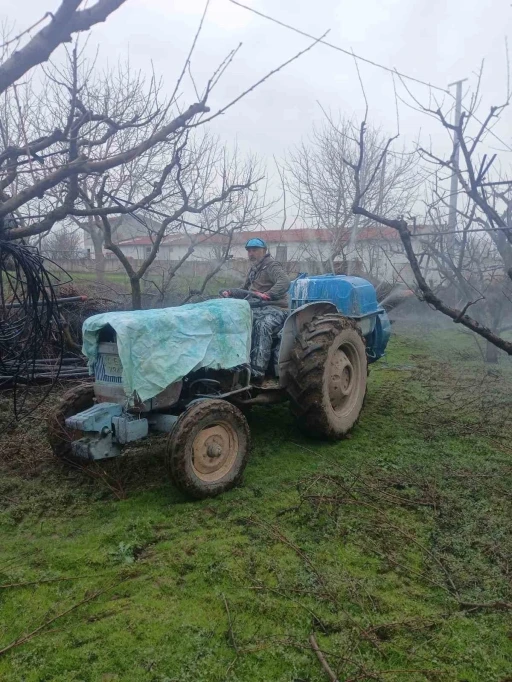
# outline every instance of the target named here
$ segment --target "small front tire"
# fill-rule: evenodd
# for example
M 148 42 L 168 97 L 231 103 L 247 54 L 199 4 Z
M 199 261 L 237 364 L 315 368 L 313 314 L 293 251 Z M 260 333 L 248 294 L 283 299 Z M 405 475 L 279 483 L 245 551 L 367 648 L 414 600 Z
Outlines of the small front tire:
M 171 476 L 175 484 L 181 491 L 194 498 L 199 499 L 216 496 L 234 487 L 240 483 L 249 456 L 250 446 L 250 433 L 246 419 L 239 409 L 226 401 L 213 399 L 204 399 L 191 404 L 179 418 L 169 437 L 167 448 L 167 460 Z

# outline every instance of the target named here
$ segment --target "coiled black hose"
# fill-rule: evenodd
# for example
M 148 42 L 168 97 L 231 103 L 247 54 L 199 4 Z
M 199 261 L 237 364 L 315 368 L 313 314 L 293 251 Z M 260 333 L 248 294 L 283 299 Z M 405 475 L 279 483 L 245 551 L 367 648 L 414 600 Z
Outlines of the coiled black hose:
M 34 374 L 41 350 L 50 341 L 57 350 L 56 364 L 60 370 L 64 345 L 63 329 L 60 317 L 55 287 L 62 282 L 45 267 L 44 259 L 36 249 L 18 242 L 4 241 L 0 239 L 0 388 L 8 383 L 13 392 L 13 418 L 18 419 L 26 416 L 45 400 L 54 383 L 49 385 L 36 404 L 31 403 L 27 408 L 28 384 L 25 378 Z

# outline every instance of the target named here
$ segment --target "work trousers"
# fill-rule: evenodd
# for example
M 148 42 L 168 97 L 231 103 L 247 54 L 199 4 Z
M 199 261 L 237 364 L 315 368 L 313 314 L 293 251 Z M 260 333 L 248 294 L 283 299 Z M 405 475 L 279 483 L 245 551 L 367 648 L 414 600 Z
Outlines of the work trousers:
M 282 328 L 288 315 L 287 310 L 273 306 L 267 306 L 259 308 L 252 309 L 253 319 L 251 359 L 251 367 L 253 376 L 257 377 L 261 377 L 266 374 L 271 356 L 273 342 Z

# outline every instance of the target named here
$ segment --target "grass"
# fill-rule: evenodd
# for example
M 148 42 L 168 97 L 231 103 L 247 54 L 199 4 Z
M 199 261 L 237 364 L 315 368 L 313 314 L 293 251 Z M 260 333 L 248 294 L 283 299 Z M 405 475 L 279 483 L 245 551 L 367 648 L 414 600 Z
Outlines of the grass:
M 129 287 L 129 278 L 125 272 L 105 272 L 104 275 L 105 282 L 123 284 Z M 96 272 L 76 272 L 74 273 L 69 273 L 74 282 L 87 281 L 98 281 L 98 276 Z
M 44 442 L 43 410 L 1 441 L 0 511 L 0 649 L 19 643 L 0 655 L 0 680 L 7 682 L 117 682 L 259 681 L 318 682 L 329 679 L 309 643 L 312 632 L 339 680 L 502 682 L 511 679 L 510 559 L 512 552 L 510 515 L 511 447 L 510 364 L 488 370 L 469 336 L 449 330 L 426 336 L 410 332 L 393 338 L 387 358 L 373 367 L 364 414 L 349 440 L 333 444 L 314 442 L 299 434 L 285 406 L 255 410 L 250 422 L 255 446 L 243 486 L 211 501 L 189 502 L 166 481 L 162 438 L 142 446 L 88 474 L 55 464 Z
M 178 273 L 167 288 L 162 303 L 162 275 L 156 270 L 150 270 L 141 283 L 143 297 L 154 304 L 163 305 L 176 305 L 180 303 L 191 294 L 202 289 L 204 280 L 203 276 L 189 276 Z M 100 283 L 95 272 L 68 273 L 72 281 L 71 285 L 75 290 L 90 296 L 94 299 L 100 293 L 108 298 L 123 298 L 127 301 L 131 294 L 130 282 L 127 273 L 123 272 L 104 272 L 104 279 Z M 207 282 L 202 295 L 194 296 L 194 300 L 200 300 L 204 297 L 216 296 L 221 288 L 237 285 L 241 283 L 228 274 L 220 272 Z
M 180 291 L 188 293 L 188 288 L 195 289 L 200 288 L 205 277 L 197 276 L 185 275 L 178 273 L 175 278 L 177 281 L 176 288 Z M 108 271 L 104 273 L 104 279 L 105 283 L 122 285 L 129 288 L 130 284 L 129 277 L 124 271 L 116 272 Z M 215 293 L 219 287 L 233 282 L 233 277 L 221 272 L 216 275 L 209 283 L 206 289 L 209 293 L 213 286 Z M 69 274 L 73 282 L 77 283 L 84 282 L 99 282 L 97 272 L 70 272 Z M 148 276 L 144 278 L 143 285 L 152 290 L 151 282 L 155 281 L 157 285 L 161 285 L 161 274 L 156 271 L 150 271 Z M 242 274 L 239 279 L 242 279 Z

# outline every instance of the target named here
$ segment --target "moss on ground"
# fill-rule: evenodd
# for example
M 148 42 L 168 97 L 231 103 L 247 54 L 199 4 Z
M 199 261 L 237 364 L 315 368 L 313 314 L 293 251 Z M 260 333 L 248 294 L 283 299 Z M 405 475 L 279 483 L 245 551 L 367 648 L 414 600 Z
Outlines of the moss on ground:
M 473 340 L 450 329 L 430 336 L 410 330 L 393 338 L 387 358 L 373 367 L 364 415 L 349 440 L 333 444 L 311 441 L 299 433 L 285 406 L 255 410 L 250 422 L 255 446 L 243 486 L 216 499 L 190 503 L 166 481 L 163 438 L 131 450 L 126 457 L 84 473 L 53 462 L 44 439 L 44 409 L 0 441 L 0 649 L 18 641 L 18 645 L 0 654 L 0 679 L 10 682 L 140 682 L 237 681 L 318 682 L 328 679 L 308 641 L 312 633 L 340 680 L 505 682 L 511 675 L 510 562 L 511 551 L 510 482 L 512 477 L 510 363 L 491 368 L 483 366 Z

